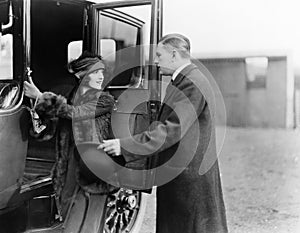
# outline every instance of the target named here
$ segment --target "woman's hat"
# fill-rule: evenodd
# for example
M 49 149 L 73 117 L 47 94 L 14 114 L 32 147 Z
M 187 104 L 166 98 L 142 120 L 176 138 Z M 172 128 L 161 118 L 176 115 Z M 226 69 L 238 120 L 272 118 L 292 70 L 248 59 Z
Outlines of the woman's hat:
M 79 59 L 74 60 L 68 64 L 68 69 L 70 73 L 73 73 L 81 80 L 87 75 L 97 70 L 101 69 L 105 69 L 105 66 L 103 62 L 99 56 L 90 54 L 91 53 L 85 52 L 78 58 Z

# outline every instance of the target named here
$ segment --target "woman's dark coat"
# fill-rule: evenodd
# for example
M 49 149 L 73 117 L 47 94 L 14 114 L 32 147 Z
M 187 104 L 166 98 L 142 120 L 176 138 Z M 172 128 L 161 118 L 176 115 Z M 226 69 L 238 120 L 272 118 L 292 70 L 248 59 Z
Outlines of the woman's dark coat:
M 220 233 L 227 232 L 227 228 L 224 204 L 215 143 L 214 112 L 213 106 L 211 101 L 213 97 L 210 88 L 204 76 L 195 65 L 191 64 L 184 69 L 167 88 L 165 97 L 158 116 L 159 122 L 155 128 L 131 138 L 124 138 L 120 140 L 122 148 L 134 148 L 140 145 L 143 150 L 143 143 L 147 143 L 146 149 L 150 155 L 156 151 L 157 161 L 157 166 L 160 166 L 156 173 L 157 197 L 157 233 Z M 127 163 L 137 157 L 125 149 L 121 149 Z M 161 184 L 168 174 L 174 178 L 169 183 Z M 171 159 L 175 152 L 178 156 L 176 159 Z M 156 148 L 163 142 L 164 142 L 157 152 Z M 200 166 L 203 173 L 199 174 Z
M 76 156 L 75 143 L 86 142 L 98 142 L 109 138 L 110 122 L 111 112 L 114 106 L 114 99 L 109 93 L 91 89 L 81 96 L 77 95 L 67 103 L 67 99 L 62 96 L 49 92 L 44 92 L 36 107 L 36 111 L 51 132 L 47 131 L 43 132 L 43 137 L 46 138 L 56 135 L 56 163 L 53 172 L 53 183 L 56 195 L 58 210 L 63 219 L 66 215 L 67 210 L 76 186 L 79 182 L 80 187 L 87 191 L 94 193 L 108 192 L 112 187 L 101 181 L 87 185 L 83 177 L 79 175 L 78 162 Z

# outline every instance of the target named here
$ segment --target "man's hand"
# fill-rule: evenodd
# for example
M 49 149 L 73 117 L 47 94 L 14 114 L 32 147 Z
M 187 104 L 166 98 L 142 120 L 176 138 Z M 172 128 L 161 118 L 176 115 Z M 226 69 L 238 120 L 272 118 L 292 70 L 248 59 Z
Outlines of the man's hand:
M 121 153 L 120 140 L 118 139 L 113 139 L 111 140 L 103 140 L 103 144 L 102 142 L 97 148 L 98 149 L 102 149 L 107 153 L 113 156 L 119 156 Z

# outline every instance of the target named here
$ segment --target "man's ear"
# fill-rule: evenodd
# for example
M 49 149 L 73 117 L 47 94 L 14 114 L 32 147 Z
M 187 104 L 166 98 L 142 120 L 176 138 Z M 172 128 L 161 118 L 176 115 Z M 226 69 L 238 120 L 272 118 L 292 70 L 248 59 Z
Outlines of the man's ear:
M 172 59 L 173 61 L 177 60 L 178 52 L 176 50 L 172 50 L 171 54 L 172 52 Z

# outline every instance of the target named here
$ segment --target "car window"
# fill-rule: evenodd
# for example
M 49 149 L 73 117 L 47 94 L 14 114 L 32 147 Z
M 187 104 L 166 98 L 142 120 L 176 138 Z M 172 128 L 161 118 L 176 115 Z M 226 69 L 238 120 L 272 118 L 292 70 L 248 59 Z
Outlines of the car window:
M 13 42 L 12 35 L 10 34 L 2 35 L 0 34 L 0 79 L 1 80 L 13 79 Z
M 147 88 L 147 76 L 148 68 L 146 64 L 149 60 L 149 52 L 143 45 L 149 45 L 150 31 L 151 9 L 151 5 L 144 5 L 140 6 L 122 7 L 102 10 L 98 11 L 99 17 L 99 34 L 98 43 L 100 51 L 98 52 L 102 55 L 106 65 L 105 75 L 110 79 L 109 85 L 112 87 L 120 87 Z

